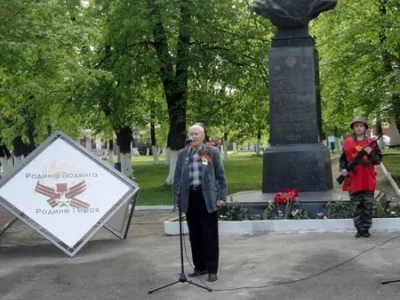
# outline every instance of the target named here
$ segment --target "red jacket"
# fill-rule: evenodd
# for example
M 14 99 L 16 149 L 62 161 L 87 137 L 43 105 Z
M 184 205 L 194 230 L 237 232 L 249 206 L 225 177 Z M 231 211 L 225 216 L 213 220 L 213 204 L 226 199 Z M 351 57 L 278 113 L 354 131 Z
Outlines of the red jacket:
M 344 182 L 342 186 L 342 191 L 349 191 L 353 193 L 355 192 L 364 191 L 374 192 L 376 188 L 376 174 L 374 166 L 371 162 L 371 158 L 367 155 L 364 155 L 361 163 L 357 164 L 353 170 L 349 172 L 349 174 Z M 343 149 L 345 157 L 347 162 L 350 162 L 362 148 L 366 146 L 369 142 L 373 140 L 366 137 L 363 141 L 358 141 L 352 137 L 348 137 L 343 144 Z M 373 152 L 376 150 L 376 142 L 371 147 Z

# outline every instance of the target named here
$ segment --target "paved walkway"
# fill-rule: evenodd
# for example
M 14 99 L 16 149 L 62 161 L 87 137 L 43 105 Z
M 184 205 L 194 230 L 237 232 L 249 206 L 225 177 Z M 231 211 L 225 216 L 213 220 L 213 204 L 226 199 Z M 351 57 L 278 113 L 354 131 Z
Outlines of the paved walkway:
M 2 208 L 0 208 L 0 230 L 7 224 L 9 223 L 12 218 L 15 217 L 6 210 Z
M 205 283 L 215 290 L 236 289 L 229 291 L 215 291 L 211 293 L 187 283 L 180 283 L 148 295 L 149 290 L 178 280 L 180 271 L 179 238 L 162 236 L 161 220 L 170 217 L 170 213 L 152 211 L 139 213 L 134 220 L 128 239 L 124 241 L 117 240 L 104 229 L 73 258 L 68 258 L 56 248 L 32 233 L 23 224 L 16 224 L 0 240 L 0 300 L 70 300 L 93 299 L 100 300 L 157 299 L 163 300 L 176 299 L 219 299 L 246 300 L 263 299 L 289 299 L 308 300 L 319 299 L 356 300 L 399 299 L 400 284 L 381 285 L 381 281 L 400 278 L 400 258 L 398 251 L 400 240 L 393 234 L 377 234 L 368 239 L 354 239 L 351 234 L 296 234 L 245 236 L 221 236 L 220 243 L 221 253 L 219 279 L 216 283 Z M 190 271 L 191 267 L 185 255 L 185 271 Z M 188 238 L 185 237 L 186 252 L 190 253 Z M 199 279 L 194 279 L 195 283 L 202 284 Z M 262 286 L 271 286 L 267 288 L 255 288 Z

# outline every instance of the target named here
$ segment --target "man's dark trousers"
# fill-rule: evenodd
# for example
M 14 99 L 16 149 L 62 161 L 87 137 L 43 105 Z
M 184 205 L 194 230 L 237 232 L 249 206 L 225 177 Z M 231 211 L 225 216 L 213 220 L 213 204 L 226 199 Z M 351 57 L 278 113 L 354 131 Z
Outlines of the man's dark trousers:
M 209 273 L 213 273 L 217 274 L 218 270 L 219 256 L 218 216 L 218 210 L 212 213 L 208 213 L 202 193 L 201 187 L 196 190 L 190 189 L 189 198 L 189 205 L 186 217 L 189 230 L 190 241 L 194 266 L 196 271 L 206 271 Z

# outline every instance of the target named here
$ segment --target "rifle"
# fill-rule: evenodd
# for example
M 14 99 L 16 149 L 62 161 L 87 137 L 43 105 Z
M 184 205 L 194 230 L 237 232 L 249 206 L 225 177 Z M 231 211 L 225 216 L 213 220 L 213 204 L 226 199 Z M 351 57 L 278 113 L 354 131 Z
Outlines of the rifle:
M 346 170 L 349 172 L 353 170 L 357 164 L 361 161 L 363 157 L 366 153 L 365 148 L 369 147 L 378 141 L 383 135 L 384 134 L 380 134 L 376 139 L 371 141 L 360 151 L 357 154 L 347 165 Z M 341 175 L 335 180 L 340 184 L 342 184 L 346 177 L 346 176 Z

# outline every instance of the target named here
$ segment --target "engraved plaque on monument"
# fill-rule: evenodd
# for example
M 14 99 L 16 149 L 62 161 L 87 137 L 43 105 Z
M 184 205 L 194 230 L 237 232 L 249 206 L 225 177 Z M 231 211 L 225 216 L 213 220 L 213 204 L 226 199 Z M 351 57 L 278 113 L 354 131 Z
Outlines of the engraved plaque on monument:
M 287 188 L 296 188 L 300 191 L 325 191 L 333 187 L 332 173 L 329 152 L 328 148 L 320 143 L 322 134 L 319 87 L 318 58 L 313 39 L 308 32 L 308 22 L 317 17 L 321 12 L 332 9 L 336 6 L 336 0 L 257 0 L 253 8 L 256 13 L 268 19 L 277 27 L 277 32 L 272 41 L 272 46 L 269 52 L 269 81 L 270 103 L 270 146 L 265 150 L 263 160 L 263 169 L 262 192 L 267 193 L 279 192 Z
M 273 113 L 270 117 L 270 128 L 271 132 L 270 145 L 292 144 L 311 143 L 318 143 L 319 136 L 318 119 L 317 109 L 315 105 L 316 90 L 315 89 L 315 71 L 312 47 L 295 48 L 289 47 L 281 49 L 272 48 L 270 52 L 270 64 L 269 68 L 270 78 L 269 84 L 270 92 L 270 108 Z

